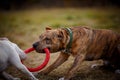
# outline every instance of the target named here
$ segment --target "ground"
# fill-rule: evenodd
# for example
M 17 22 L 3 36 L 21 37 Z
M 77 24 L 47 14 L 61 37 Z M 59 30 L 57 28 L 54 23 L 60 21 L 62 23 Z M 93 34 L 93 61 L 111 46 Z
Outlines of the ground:
M 119 33 L 120 31 L 120 17 L 119 12 L 120 14 L 120 9 L 114 8 L 76 8 L 78 9 L 72 8 L 67 8 L 63 9 L 59 8 L 51 8 L 45 9 L 41 8 L 43 9 L 31 9 L 14 11 L 1 11 L 0 14 L 0 37 L 8 37 L 9 39 L 10 40 L 15 43 L 18 44 L 19 47 L 24 50 L 31 47 L 33 43 L 37 41 L 39 39 L 39 35 L 43 32 L 45 31 L 45 27 L 49 26 L 53 28 L 69 27 L 74 26 L 87 26 L 93 28 L 111 29 Z M 84 63 L 80 65 L 80 68 L 76 75 L 72 80 L 120 80 L 120 75 L 118 74 L 114 74 L 113 72 L 105 70 L 98 69 L 94 70 L 90 68 L 91 65 L 95 63 L 97 63 L 100 61 L 85 61 Z M 48 75 L 38 75 L 37 77 L 41 80 L 57 80 L 61 77 L 63 77 L 66 72 L 72 64 L 72 63 L 74 59 L 73 57 L 70 57 L 69 60 L 59 67 L 53 71 Z M 35 51 L 29 54 L 28 53 L 28 57 L 24 62 L 24 64 L 29 67 L 35 67 L 42 63 L 45 57 L 45 54 L 41 54 L 37 53 Z M 28 78 L 23 74 L 13 67 L 11 67 L 6 70 L 15 77 L 19 77 L 23 80 L 28 80 Z M 47 66 L 51 64 L 56 59 L 59 54 L 59 52 L 49 55 L 51 56 L 51 57 L 48 65 Z

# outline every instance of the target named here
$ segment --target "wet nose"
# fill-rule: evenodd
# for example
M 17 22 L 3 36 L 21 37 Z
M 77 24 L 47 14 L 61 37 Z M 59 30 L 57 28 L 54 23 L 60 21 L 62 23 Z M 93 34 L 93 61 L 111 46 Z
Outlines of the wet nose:
M 33 45 L 33 48 L 36 48 L 39 44 L 39 42 L 35 42 Z

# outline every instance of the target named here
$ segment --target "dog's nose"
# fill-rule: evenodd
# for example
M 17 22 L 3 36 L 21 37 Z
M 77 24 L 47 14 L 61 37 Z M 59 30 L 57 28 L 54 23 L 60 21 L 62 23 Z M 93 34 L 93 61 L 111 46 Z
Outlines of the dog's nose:
M 33 48 L 36 48 L 39 44 L 39 42 L 35 42 L 33 45 Z

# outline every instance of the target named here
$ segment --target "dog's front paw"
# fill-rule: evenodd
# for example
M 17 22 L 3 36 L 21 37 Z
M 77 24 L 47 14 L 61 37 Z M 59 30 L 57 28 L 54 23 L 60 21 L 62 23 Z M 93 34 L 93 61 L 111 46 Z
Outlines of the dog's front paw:
M 118 69 L 116 70 L 115 71 L 116 74 L 120 74 L 120 69 Z
M 91 64 L 91 69 L 98 69 L 99 68 L 98 64 L 93 64 L 92 66 Z
M 59 78 L 59 80 L 65 80 L 63 76 L 62 78 Z

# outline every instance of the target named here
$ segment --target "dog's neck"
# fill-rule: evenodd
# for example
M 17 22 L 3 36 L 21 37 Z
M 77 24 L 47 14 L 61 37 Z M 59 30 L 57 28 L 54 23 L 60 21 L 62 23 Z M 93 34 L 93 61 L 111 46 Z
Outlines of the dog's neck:
M 63 52 L 68 54 L 69 53 L 71 52 L 70 49 L 72 46 L 73 34 L 72 30 L 69 28 L 64 28 L 64 29 L 68 34 L 69 38 L 68 36 L 67 44 L 64 50 L 63 51 Z

